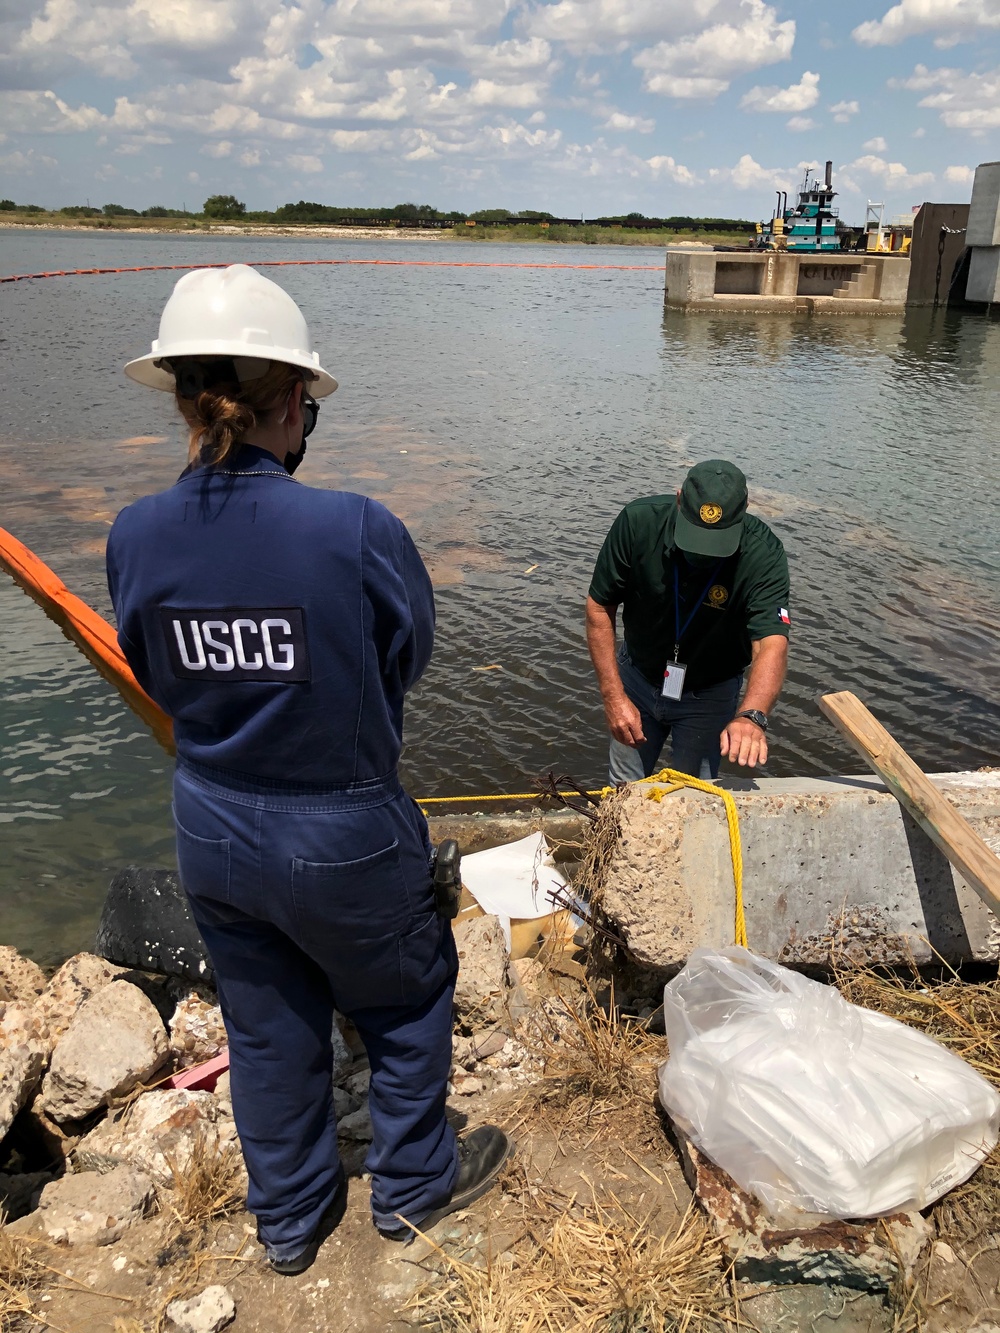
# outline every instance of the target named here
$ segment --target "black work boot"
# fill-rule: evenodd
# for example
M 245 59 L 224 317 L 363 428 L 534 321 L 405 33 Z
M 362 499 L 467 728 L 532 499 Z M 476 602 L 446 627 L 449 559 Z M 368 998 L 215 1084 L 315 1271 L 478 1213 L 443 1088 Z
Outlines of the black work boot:
M 490 1189 L 514 1151 L 513 1142 L 502 1129 L 493 1125 L 483 1125 L 457 1140 L 458 1171 L 452 1191 L 444 1202 L 413 1224 L 423 1230 L 429 1229 L 448 1214 L 461 1210 L 477 1200 Z M 392 1229 L 378 1227 L 380 1234 L 388 1240 L 411 1242 L 415 1234 L 410 1223 L 401 1220 L 401 1225 Z
M 296 1276 L 306 1271 L 313 1263 L 323 1242 L 329 1237 L 343 1218 L 347 1203 L 347 1182 L 342 1170 L 334 1197 L 322 1216 L 314 1233 L 303 1249 L 292 1256 L 283 1255 L 264 1244 L 267 1258 L 273 1271 L 283 1276 Z

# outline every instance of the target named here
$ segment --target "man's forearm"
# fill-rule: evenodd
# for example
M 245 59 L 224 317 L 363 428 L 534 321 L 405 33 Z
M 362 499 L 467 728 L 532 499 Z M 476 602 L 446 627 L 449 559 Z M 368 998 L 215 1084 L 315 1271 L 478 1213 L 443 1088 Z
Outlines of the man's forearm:
M 754 709 L 769 714 L 777 701 L 784 682 L 787 668 L 788 640 L 782 635 L 775 635 L 752 642 L 753 657 L 743 698 L 739 706 L 740 710 Z
M 624 692 L 617 663 L 616 650 L 616 630 L 617 608 L 603 606 L 588 596 L 586 608 L 586 631 L 588 648 L 603 699 L 607 701 L 619 698 Z

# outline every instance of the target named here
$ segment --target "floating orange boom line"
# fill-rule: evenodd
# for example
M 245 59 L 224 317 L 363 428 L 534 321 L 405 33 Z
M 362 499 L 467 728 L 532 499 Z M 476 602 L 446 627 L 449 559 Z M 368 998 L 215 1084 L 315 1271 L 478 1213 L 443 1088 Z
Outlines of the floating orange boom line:
M 175 753 L 172 721 L 140 686 L 119 647 L 115 630 L 87 604 L 70 592 L 54 572 L 27 547 L 6 530 L 0 528 L 0 564 L 20 587 L 34 600 L 84 654 L 103 677 L 117 689 L 126 702 L 151 730 L 155 738 L 170 755 Z

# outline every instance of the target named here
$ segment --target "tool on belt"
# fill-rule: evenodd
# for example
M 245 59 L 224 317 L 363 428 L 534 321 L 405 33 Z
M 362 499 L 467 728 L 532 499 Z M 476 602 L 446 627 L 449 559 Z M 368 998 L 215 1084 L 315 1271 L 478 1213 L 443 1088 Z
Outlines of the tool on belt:
M 456 918 L 459 911 L 462 889 L 460 868 L 461 856 L 457 841 L 450 839 L 443 842 L 433 852 L 432 869 L 437 915 L 449 920 Z

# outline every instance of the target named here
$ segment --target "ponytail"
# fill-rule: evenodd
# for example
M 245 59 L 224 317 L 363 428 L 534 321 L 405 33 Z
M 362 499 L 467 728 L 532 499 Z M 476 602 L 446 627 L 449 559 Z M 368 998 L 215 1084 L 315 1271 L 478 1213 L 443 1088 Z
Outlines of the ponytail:
M 305 378 L 300 370 L 285 363 L 272 361 L 263 375 L 251 380 L 215 383 L 192 398 L 176 395 L 177 405 L 189 428 L 189 463 L 218 466 L 234 457 L 247 434 L 285 403 L 294 385 Z

